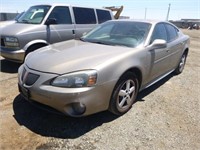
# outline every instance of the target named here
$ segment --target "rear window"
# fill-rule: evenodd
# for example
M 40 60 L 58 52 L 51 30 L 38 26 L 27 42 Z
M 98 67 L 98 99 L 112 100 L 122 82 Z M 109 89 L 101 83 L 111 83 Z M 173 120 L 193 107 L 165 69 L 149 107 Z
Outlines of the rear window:
M 96 20 L 94 9 L 89 8 L 73 7 L 73 8 L 75 19 L 76 24 L 95 24 L 97 23 Z
M 109 11 L 97 9 L 96 12 L 97 10 L 98 22 L 101 23 L 102 23 L 106 21 L 111 20 L 111 15 Z

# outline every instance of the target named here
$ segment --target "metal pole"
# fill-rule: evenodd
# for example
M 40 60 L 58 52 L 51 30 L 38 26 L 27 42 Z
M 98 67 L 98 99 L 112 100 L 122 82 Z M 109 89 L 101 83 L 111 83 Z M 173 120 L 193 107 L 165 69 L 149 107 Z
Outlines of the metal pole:
M 145 15 L 144 19 L 146 19 L 147 12 L 147 8 L 145 8 Z
M 168 22 L 169 15 L 171 4 L 169 4 L 167 15 L 166 19 Z

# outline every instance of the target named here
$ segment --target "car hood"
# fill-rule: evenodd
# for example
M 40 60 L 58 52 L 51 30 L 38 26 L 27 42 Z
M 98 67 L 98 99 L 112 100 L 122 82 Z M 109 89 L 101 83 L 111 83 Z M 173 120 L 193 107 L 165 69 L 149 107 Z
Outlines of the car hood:
M 13 24 L 17 21 L 13 20 L 8 20 L 10 21 L 1 21 L 0 23 L 0 27 L 2 27 L 6 26 L 10 24 Z
M 115 58 L 116 57 L 124 54 L 124 53 L 132 51 L 132 48 L 116 46 L 112 46 L 92 43 L 84 42 L 76 40 L 69 40 L 71 41 L 62 42 L 45 47 L 37 50 L 33 52 L 28 55 L 25 61 L 25 64 L 31 69 L 43 72 L 62 74 L 75 71 L 87 69 L 96 69 L 97 66 L 110 60 Z
M 37 32 L 35 31 L 39 32 L 38 26 L 43 26 L 45 25 L 33 24 L 27 24 L 14 22 L 9 24 L 8 23 L 5 27 L 4 25 L 0 25 L 0 32 L 1 32 L 0 34 L 6 36 L 4 35 L 9 36 L 13 36 L 26 34 L 30 32 Z

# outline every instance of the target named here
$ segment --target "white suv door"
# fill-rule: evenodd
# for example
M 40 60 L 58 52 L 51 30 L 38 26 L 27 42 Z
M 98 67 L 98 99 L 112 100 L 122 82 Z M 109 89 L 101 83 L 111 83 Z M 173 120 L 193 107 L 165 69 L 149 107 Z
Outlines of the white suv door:
M 75 35 L 74 34 L 74 24 L 72 24 L 72 20 L 71 15 L 69 8 L 70 7 L 64 6 L 56 6 L 52 11 L 49 16 L 48 19 L 54 19 L 56 20 L 56 24 L 53 24 L 49 26 L 47 26 L 47 32 L 48 42 L 53 43 L 54 43 L 67 40 L 73 39 Z

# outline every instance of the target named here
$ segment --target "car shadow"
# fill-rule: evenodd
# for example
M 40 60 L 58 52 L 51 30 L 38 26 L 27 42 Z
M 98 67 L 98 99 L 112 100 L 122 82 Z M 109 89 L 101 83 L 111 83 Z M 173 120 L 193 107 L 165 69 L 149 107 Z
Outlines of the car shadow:
M 24 126 L 29 129 L 33 132 L 40 135 L 48 137 L 53 137 L 65 139 L 73 139 L 79 137 L 92 130 L 100 126 L 105 123 L 111 122 L 116 119 L 119 118 L 107 111 L 84 117 L 78 118 L 74 118 L 49 112 L 39 108 L 34 106 L 19 95 L 14 99 L 13 104 L 14 116 L 13 116 L 15 119 L 19 124 Z M 145 101 L 144 97 L 150 94 L 150 93 L 154 91 L 161 86 L 170 79 L 174 75 L 170 75 L 165 78 L 152 86 L 140 92 L 137 98 L 137 101 L 141 102 Z
M 1 59 L 0 62 L 0 71 L 6 73 L 17 73 L 18 72 L 18 68 L 22 65 L 19 63 L 17 63 L 9 61 L 5 59 Z
M 14 115 L 15 116 L 13 116 L 17 122 L 21 125 L 25 126 L 33 132 L 40 135 L 48 137 L 53 137 L 66 139 L 73 139 L 85 134 L 86 133 L 103 124 L 114 120 L 118 117 L 114 115 L 107 111 L 88 116 L 84 117 L 76 118 L 60 115 L 46 111 L 37 107 L 35 107 L 29 102 L 24 99 L 19 95 L 14 99 L 13 105 Z
M 172 73 L 170 74 L 161 80 L 149 87 L 145 89 L 139 93 L 136 99 L 137 101 L 136 102 L 144 101 L 146 100 L 142 99 L 157 89 L 164 84 L 174 76 L 174 74 Z

